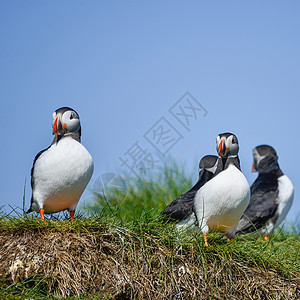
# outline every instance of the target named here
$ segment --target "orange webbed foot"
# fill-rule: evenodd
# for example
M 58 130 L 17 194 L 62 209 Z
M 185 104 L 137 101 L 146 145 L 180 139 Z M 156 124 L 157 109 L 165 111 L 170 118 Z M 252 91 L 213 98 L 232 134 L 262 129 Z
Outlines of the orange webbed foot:
M 204 240 L 204 246 L 208 247 L 209 246 L 207 240 L 207 233 L 205 233 L 203 234 Z
M 264 238 L 265 241 L 269 241 L 270 240 L 269 236 L 265 235 Z
M 76 211 L 70 211 L 70 221 L 74 220 L 75 212 Z
M 44 213 L 44 209 L 40 209 L 40 213 L 41 219 L 45 221 Z

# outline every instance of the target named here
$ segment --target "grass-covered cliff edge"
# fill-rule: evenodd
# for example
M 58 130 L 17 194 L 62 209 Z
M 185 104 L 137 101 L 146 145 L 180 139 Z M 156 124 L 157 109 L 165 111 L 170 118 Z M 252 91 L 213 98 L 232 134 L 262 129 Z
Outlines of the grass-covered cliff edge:
M 166 204 L 191 186 L 191 181 L 180 168 L 175 166 L 163 169 L 160 176 L 137 181 L 128 179 L 125 184 L 110 187 L 103 193 L 97 193 L 95 205 L 89 208 L 93 215 L 89 217 L 82 215 L 73 221 L 49 219 L 45 222 L 34 216 L 21 215 L 17 216 L 1 215 L 0 223 L 0 298 L 15 299 L 70 297 L 74 299 L 174 299 L 300 299 L 300 234 L 299 225 L 295 225 L 276 231 L 270 242 L 266 242 L 260 237 L 246 239 L 242 236 L 238 236 L 233 244 L 229 244 L 226 238 L 219 234 L 210 234 L 208 239 L 210 246 L 204 248 L 202 235 L 198 233 L 178 235 L 173 224 L 162 224 L 159 214 Z

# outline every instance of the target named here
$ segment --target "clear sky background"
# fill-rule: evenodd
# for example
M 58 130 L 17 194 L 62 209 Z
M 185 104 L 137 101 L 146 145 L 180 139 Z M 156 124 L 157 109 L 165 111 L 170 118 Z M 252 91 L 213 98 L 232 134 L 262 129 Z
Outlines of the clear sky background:
M 291 179 L 295 188 L 294 203 L 288 217 L 288 222 L 294 222 L 300 213 L 299 188 L 299 158 L 300 140 L 299 131 L 300 91 L 300 1 L 294 1 L 135 1 L 29 1 L 0 0 L 0 70 L 1 132 L 0 205 L 5 205 L 5 210 L 10 210 L 9 205 L 22 207 L 23 185 L 26 177 L 26 209 L 30 203 L 30 171 L 35 155 L 52 142 L 52 112 L 62 106 L 70 106 L 79 113 L 82 125 L 82 142 L 92 155 L 95 163 L 94 174 L 79 203 L 83 204 L 90 201 L 93 186 L 100 176 L 108 172 L 124 169 L 119 158 L 128 158 L 134 145 L 144 150 L 143 154 L 157 158 L 154 146 L 143 136 L 154 126 L 169 124 L 173 138 L 181 137 L 174 146 L 170 134 L 168 144 L 173 146 L 165 153 L 186 166 L 187 173 L 193 174 L 196 181 L 199 158 L 206 154 L 215 154 L 215 138 L 218 133 L 232 131 L 239 137 L 241 167 L 250 184 L 254 181 L 257 175 L 251 173 L 252 148 L 260 144 L 271 144 L 277 151 L 281 168 Z M 187 91 L 208 113 L 204 116 L 204 110 L 189 118 L 190 123 L 187 129 L 169 111 Z

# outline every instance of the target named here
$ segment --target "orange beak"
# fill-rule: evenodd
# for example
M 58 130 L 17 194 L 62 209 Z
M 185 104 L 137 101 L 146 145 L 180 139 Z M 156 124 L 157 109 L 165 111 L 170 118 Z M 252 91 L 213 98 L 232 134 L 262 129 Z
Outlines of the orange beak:
M 51 134 L 55 135 L 54 134 L 58 135 L 58 116 L 57 116 L 54 122 L 53 127 L 53 133 Z
M 222 158 L 225 154 L 226 148 L 225 143 L 223 138 L 222 137 L 220 145 L 218 149 L 218 153 Z
M 253 162 L 251 171 L 253 172 L 257 172 L 256 168 L 255 170 L 254 162 Z

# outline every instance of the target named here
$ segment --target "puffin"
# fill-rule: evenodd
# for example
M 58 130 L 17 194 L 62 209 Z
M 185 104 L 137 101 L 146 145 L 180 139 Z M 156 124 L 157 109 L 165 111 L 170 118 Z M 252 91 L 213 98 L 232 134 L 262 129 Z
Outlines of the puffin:
M 251 186 L 250 190 L 251 192 L 250 202 L 238 225 L 237 233 L 243 233 L 258 232 L 263 235 L 265 241 L 269 241 L 269 237 L 282 222 L 291 208 L 294 196 L 294 188 L 291 181 L 282 171 L 279 166 L 277 153 L 273 147 L 269 145 L 261 145 L 253 148 L 253 159 L 252 172 L 258 172 L 258 177 Z
M 200 160 L 199 165 L 199 178 L 196 184 L 187 192 L 181 195 L 175 199 L 163 210 L 162 214 L 164 222 L 168 222 L 173 221 L 179 222 L 184 220 L 189 217 L 193 213 L 192 208 L 193 210 L 193 205 L 194 197 L 197 191 L 207 182 L 211 179 L 214 174 L 216 170 L 218 157 L 214 155 L 206 155 Z
M 81 143 L 81 126 L 78 113 L 73 109 L 69 107 L 61 107 L 53 113 L 52 135 L 54 135 L 54 139 L 49 147 L 41 151 L 35 156 L 31 172 L 31 185 L 32 191 L 31 204 L 27 213 L 34 211 L 40 213 L 41 219 L 44 219 L 44 214 L 49 214 L 59 212 L 65 210 L 69 210 L 70 214 L 70 219 L 74 220 L 75 209 L 82 194 L 90 180 L 93 173 L 94 167 L 93 159 L 88 151 Z
M 240 162 L 238 155 L 239 147 L 237 136 L 232 133 L 227 132 L 218 135 L 216 139 L 217 144 L 216 147 L 219 155 L 217 165 L 216 171 L 212 179 L 210 180 L 195 193 L 193 209 L 197 220 L 197 224 L 204 237 L 204 245 L 208 247 L 207 234 L 211 231 L 216 231 L 224 233 L 232 243 L 235 237 L 236 228 L 241 217 L 249 204 L 250 196 L 250 190 L 249 185 L 245 177 L 241 171 Z

